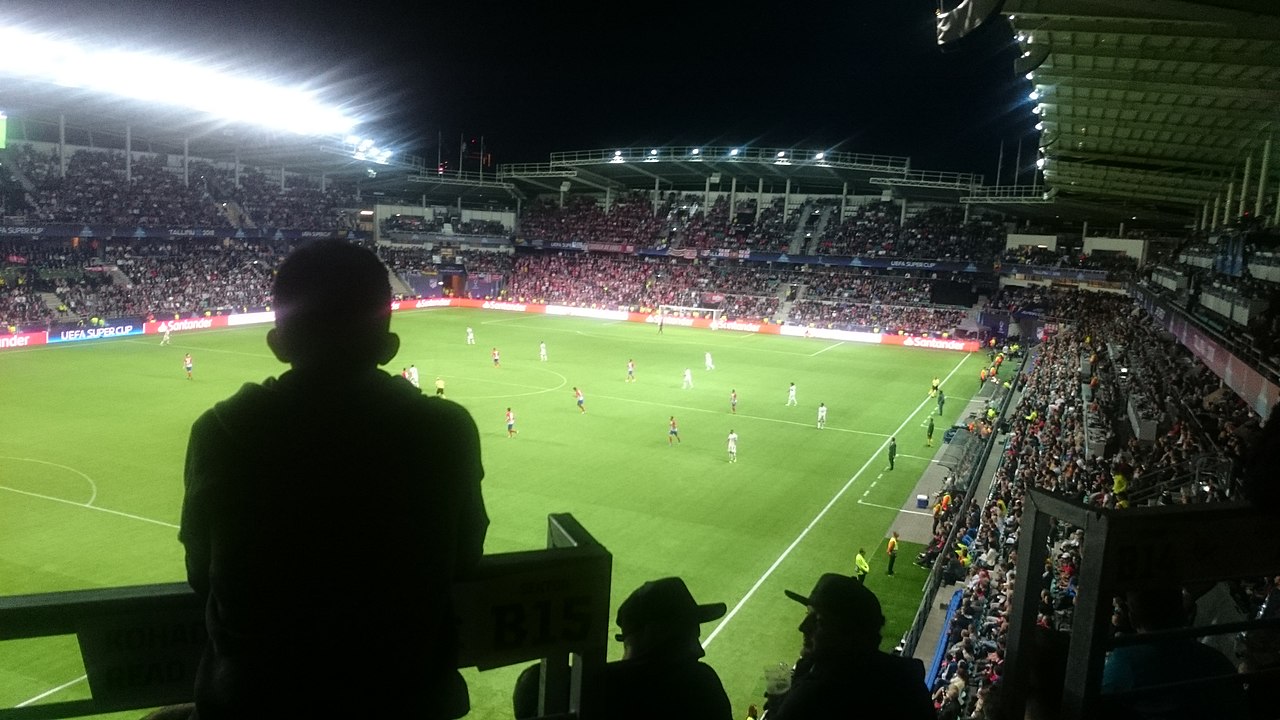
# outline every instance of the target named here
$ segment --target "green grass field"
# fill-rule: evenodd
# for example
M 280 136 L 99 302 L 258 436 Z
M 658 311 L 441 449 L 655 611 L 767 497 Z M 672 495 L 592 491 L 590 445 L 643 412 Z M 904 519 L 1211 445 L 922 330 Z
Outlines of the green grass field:
M 851 572 L 857 547 L 874 548 L 869 586 L 879 595 L 887 617 L 884 648 L 892 648 L 917 610 L 925 572 L 909 562 L 920 548 L 904 542 L 895 578 L 883 575 L 883 540 L 934 451 L 924 447 L 922 422 L 935 405 L 926 395 L 930 378 L 940 375 L 951 399 L 937 435 L 962 413 L 982 358 L 959 353 L 672 327 L 659 336 L 655 326 L 446 308 L 397 314 L 392 323 L 403 345 L 389 372 L 416 363 L 427 393 L 438 374 L 447 382 L 447 396 L 471 410 L 481 430 L 490 526 L 486 549 L 491 553 L 544 547 L 547 513 L 570 512 L 613 554 L 612 610 L 642 581 L 668 575 L 683 576 L 700 602 L 725 601 L 731 613 L 702 627 L 708 662 L 719 671 L 738 715 L 762 696 L 764 667 L 796 659 L 803 608 L 783 596 L 784 588 L 807 592 L 821 572 Z M 182 466 L 188 429 L 198 414 L 242 385 L 284 371 L 265 346 L 265 326 L 176 335 L 168 348 L 147 337 L 0 352 L 0 595 L 184 580 L 182 550 L 176 538 L 182 494 Z M 74 638 L 0 642 L 0 707 L 89 696 Z M 519 667 L 468 673 L 475 718 L 510 718 L 510 693 Z M 732 428 L 739 434 L 739 462 L 728 463 L 724 439 Z M 886 440 L 898 435 L 897 470 L 886 473 Z M 507 439 L 503 413 L 509 405 L 517 413 L 518 438 Z M 681 444 L 668 446 L 667 419 L 679 420 Z M 195 356 L 195 379 L 188 382 L 181 366 L 185 351 Z M 830 407 L 827 430 L 814 427 L 819 401 Z M 788 382 L 796 382 L 799 407 L 785 407 Z M 587 414 L 575 408 L 573 385 L 585 392 Z M 627 359 L 635 359 L 637 383 L 624 382 Z M 680 387 L 684 368 L 693 369 L 694 388 Z M 490 349 L 501 349 L 502 368 L 491 367 Z M 703 353 L 712 352 L 717 369 L 704 371 Z M 466 325 L 475 327 L 476 345 L 464 344 Z M 547 342 L 549 361 L 538 361 L 538 341 Z M 736 388 L 739 412 L 730 415 L 729 393 Z

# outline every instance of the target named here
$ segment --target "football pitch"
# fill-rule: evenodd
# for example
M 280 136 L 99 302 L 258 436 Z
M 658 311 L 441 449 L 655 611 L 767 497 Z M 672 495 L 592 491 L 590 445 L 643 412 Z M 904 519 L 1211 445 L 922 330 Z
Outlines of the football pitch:
M 725 602 L 730 613 L 702 628 L 708 663 L 717 668 L 738 716 L 763 696 L 765 667 L 796 660 L 803 608 L 783 595 L 784 588 L 807 593 L 822 572 L 852 573 L 854 552 L 865 546 L 873 567 L 867 583 L 879 596 L 887 619 L 882 649 L 892 649 L 917 610 L 926 573 L 911 562 L 920 546 L 903 542 L 895 576 L 884 575 L 884 540 L 941 441 L 942 432 L 964 413 L 984 357 L 965 353 L 776 336 L 618 322 L 462 309 L 398 312 L 391 323 L 403 343 L 388 372 L 416 364 L 425 393 L 442 377 L 448 398 L 468 408 L 480 428 L 490 526 L 486 552 L 542 549 L 548 513 L 569 512 L 613 554 L 611 621 L 619 603 L 643 581 L 674 574 L 684 578 L 699 602 Z M 197 415 L 241 386 L 285 371 L 265 347 L 266 326 L 174 334 L 170 347 L 151 336 L 0 351 L 0 595 L 184 581 L 183 554 L 177 536 L 187 432 Z M 74 637 L 0 642 L 0 707 L 89 697 Z M 467 673 L 474 718 L 511 718 L 511 691 L 521 666 Z M 936 374 L 949 397 L 931 448 L 925 447 L 923 425 L 937 406 L 926 391 Z M 729 463 L 725 439 L 731 430 L 738 434 L 738 462 Z M 898 437 L 897 468 L 886 471 L 889 436 Z M 819 402 L 830 408 L 825 430 L 815 427 Z M 508 438 L 504 414 L 511 407 L 519 435 Z M 181 364 L 187 351 L 194 357 L 194 379 L 188 380 Z M 668 419 L 676 417 L 680 443 L 668 443 Z M 797 406 L 786 405 L 790 382 L 797 384 Z M 584 393 L 586 414 L 574 403 L 574 386 Z M 626 382 L 628 360 L 635 361 L 635 382 Z M 693 388 L 682 388 L 685 368 L 691 369 Z M 610 659 L 621 657 L 621 643 L 611 643 Z M 465 343 L 467 326 L 474 328 L 476 344 Z M 490 361 L 495 346 L 501 353 L 501 368 Z M 539 360 L 539 342 L 546 342 L 548 360 Z M 138 718 L 137 710 L 108 717 Z M 715 369 L 703 366 L 710 351 Z

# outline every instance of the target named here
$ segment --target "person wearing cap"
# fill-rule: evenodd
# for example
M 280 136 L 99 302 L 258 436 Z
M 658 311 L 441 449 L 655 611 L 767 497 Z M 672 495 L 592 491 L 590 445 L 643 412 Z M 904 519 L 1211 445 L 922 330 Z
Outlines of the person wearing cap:
M 699 661 L 705 654 L 699 640 L 701 624 L 722 618 L 726 611 L 725 603 L 697 604 L 682 578 L 668 577 L 643 583 L 619 607 L 616 620 L 620 631 L 614 638 L 624 643 L 623 659 L 606 664 L 604 676 L 608 707 L 602 717 L 614 718 L 651 717 L 655 714 L 654 698 L 664 707 L 655 713 L 671 717 L 684 717 L 711 720 L 731 720 L 731 704 L 718 675 L 712 667 Z
M 807 613 L 799 628 L 803 638 L 801 656 L 795 665 L 790 689 L 782 696 L 770 696 L 766 704 L 766 717 L 770 720 L 784 720 L 861 717 L 881 717 L 899 720 L 934 720 L 935 709 L 924 679 L 924 666 L 919 660 L 894 656 L 880 651 L 881 631 L 885 621 L 878 599 L 864 584 L 849 576 L 830 573 L 821 576 L 807 597 L 788 590 L 786 596 L 806 606 Z
M 733 720 L 731 704 L 716 670 L 699 661 L 705 654 L 699 641 L 700 625 L 720 618 L 727 612 L 725 603 L 698 604 L 681 578 L 668 577 L 646 582 L 629 595 L 618 608 L 616 621 L 620 631 L 614 638 L 623 643 L 623 659 L 607 663 L 602 676 L 604 706 L 597 716 L 611 720 L 640 720 L 659 716 L 695 720 Z M 531 665 L 521 675 L 513 694 L 513 706 L 517 720 L 537 717 L 539 665 Z
M 865 582 L 865 579 L 870 570 L 870 567 L 865 554 L 865 548 L 860 548 L 855 556 L 856 576 L 860 582 Z

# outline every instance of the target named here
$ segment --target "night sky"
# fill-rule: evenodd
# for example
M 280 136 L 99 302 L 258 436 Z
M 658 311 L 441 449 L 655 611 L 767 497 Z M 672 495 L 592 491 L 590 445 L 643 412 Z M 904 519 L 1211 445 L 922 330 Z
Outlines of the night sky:
M 1020 134 L 1032 150 L 1029 83 L 1013 75 L 1014 50 L 1006 22 L 995 22 L 951 52 L 942 53 L 934 41 L 936 0 L 830 0 L 822 2 L 551 3 L 441 2 L 193 2 L 146 0 L 46 0 L 40 3 L 7 2 L 1 10 L 45 27 L 61 27 L 76 36 L 179 53 L 245 68 L 274 79 L 306 81 L 328 88 L 326 96 L 378 117 L 376 133 L 384 144 L 436 161 L 438 136 L 444 159 L 456 158 L 460 136 L 483 140 L 495 163 L 545 161 L 551 151 L 676 144 L 796 147 L 911 156 L 916 168 L 986 173 L 992 184 L 1001 140 L 1007 140 L 1006 168 Z

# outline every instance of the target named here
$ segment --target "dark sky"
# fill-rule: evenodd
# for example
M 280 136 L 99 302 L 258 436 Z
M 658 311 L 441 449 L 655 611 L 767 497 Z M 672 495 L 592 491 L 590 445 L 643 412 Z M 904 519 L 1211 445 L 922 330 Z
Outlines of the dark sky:
M 110 42 L 175 50 L 250 67 L 265 75 L 306 79 L 330 87 L 335 99 L 357 100 L 365 111 L 377 113 L 383 141 L 435 161 L 438 135 L 446 158 L 456 155 L 459 136 L 483 138 L 496 163 L 545 161 L 551 151 L 673 144 L 789 146 L 911 156 L 917 168 L 994 173 L 1001 138 L 1013 143 L 1032 128 L 1025 80 L 1013 77 L 1008 25 L 1000 21 L 952 52 L 941 53 L 934 39 L 935 0 L 827 0 L 820 2 L 458 2 L 192 2 L 148 0 L 45 0 L 25 6 L 34 21 L 55 9 L 58 26 Z

